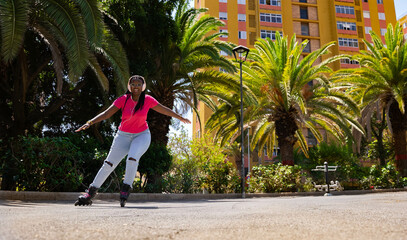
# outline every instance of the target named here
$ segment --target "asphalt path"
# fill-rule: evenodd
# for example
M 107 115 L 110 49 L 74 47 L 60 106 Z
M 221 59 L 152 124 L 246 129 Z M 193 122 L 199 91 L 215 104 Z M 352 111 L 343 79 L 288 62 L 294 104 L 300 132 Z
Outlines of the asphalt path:
M 396 192 L 367 194 L 361 195 L 311 196 L 234 199 L 146 202 L 128 202 L 125 208 L 121 208 L 118 201 L 108 201 L 96 200 L 92 206 L 82 207 L 75 207 L 72 202 L 63 201 L 45 202 L 47 201 L 31 202 L 11 200 L 0 200 L 0 239 L 90 239 L 94 240 L 113 239 L 269 239 L 407 239 L 407 192 Z

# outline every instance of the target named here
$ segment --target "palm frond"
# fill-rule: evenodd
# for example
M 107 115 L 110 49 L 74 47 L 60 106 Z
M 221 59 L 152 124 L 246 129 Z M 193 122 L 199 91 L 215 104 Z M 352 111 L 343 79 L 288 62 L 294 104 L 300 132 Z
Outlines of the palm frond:
M 88 65 L 89 53 L 85 28 L 82 18 L 78 9 L 73 5 L 66 1 L 48 0 L 41 0 L 44 12 L 49 16 L 64 35 L 67 40 L 67 55 L 69 66 L 70 77 L 72 81 L 75 81 L 83 72 Z
M 26 32 L 28 23 L 28 17 L 29 11 L 28 6 L 28 2 L 24 0 L 2 0 L 0 3 L 0 36 L 1 50 L 0 55 L 2 59 L 5 63 L 11 62 L 19 53 L 23 45 L 25 32 Z

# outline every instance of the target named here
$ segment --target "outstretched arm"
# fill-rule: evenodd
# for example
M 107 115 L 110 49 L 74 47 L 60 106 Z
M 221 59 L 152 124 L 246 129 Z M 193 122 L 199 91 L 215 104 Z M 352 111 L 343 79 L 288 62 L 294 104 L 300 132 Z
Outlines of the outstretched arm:
M 112 104 L 110 107 L 90 120 L 86 122 L 86 123 L 76 130 L 74 131 L 77 132 L 88 129 L 90 126 L 98 122 L 100 122 L 109 118 L 115 113 L 119 110 L 119 108 Z
M 152 109 L 162 114 L 179 119 L 181 121 L 184 123 L 188 123 L 189 124 L 191 123 L 189 119 L 184 118 L 170 109 L 166 107 L 159 103 L 154 107 Z

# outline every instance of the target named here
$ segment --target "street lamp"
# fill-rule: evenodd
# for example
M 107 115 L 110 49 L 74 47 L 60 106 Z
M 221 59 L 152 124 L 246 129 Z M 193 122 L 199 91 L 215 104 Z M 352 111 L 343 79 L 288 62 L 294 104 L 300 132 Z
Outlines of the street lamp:
M 233 49 L 233 53 L 236 61 L 238 61 L 240 65 L 240 106 L 241 116 L 240 120 L 241 124 L 241 151 L 242 169 L 241 173 L 242 177 L 242 198 L 245 198 L 245 178 L 244 157 L 244 148 L 243 119 L 243 94 L 242 73 L 242 63 L 245 62 L 247 57 L 250 50 L 246 47 L 239 45 L 241 46 L 238 46 Z
M 247 137 L 248 141 L 247 139 L 248 143 L 248 171 L 249 175 L 251 173 L 250 158 L 250 132 L 251 126 L 248 126 L 248 130 Z

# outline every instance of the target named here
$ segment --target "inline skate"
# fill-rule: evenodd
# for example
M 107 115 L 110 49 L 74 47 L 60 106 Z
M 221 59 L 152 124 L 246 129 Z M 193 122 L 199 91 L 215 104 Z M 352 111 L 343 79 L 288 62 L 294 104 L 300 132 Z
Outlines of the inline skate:
M 74 205 L 77 206 L 85 206 L 92 205 L 92 199 L 96 196 L 98 188 L 91 186 L 90 186 L 83 195 L 79 196 L 77 200 Z
M 120 203 L 121 207 L 124 207 L 130 194 L 131 186 L 127 184 L 123 184 L 123 185 L 120 192 Z

